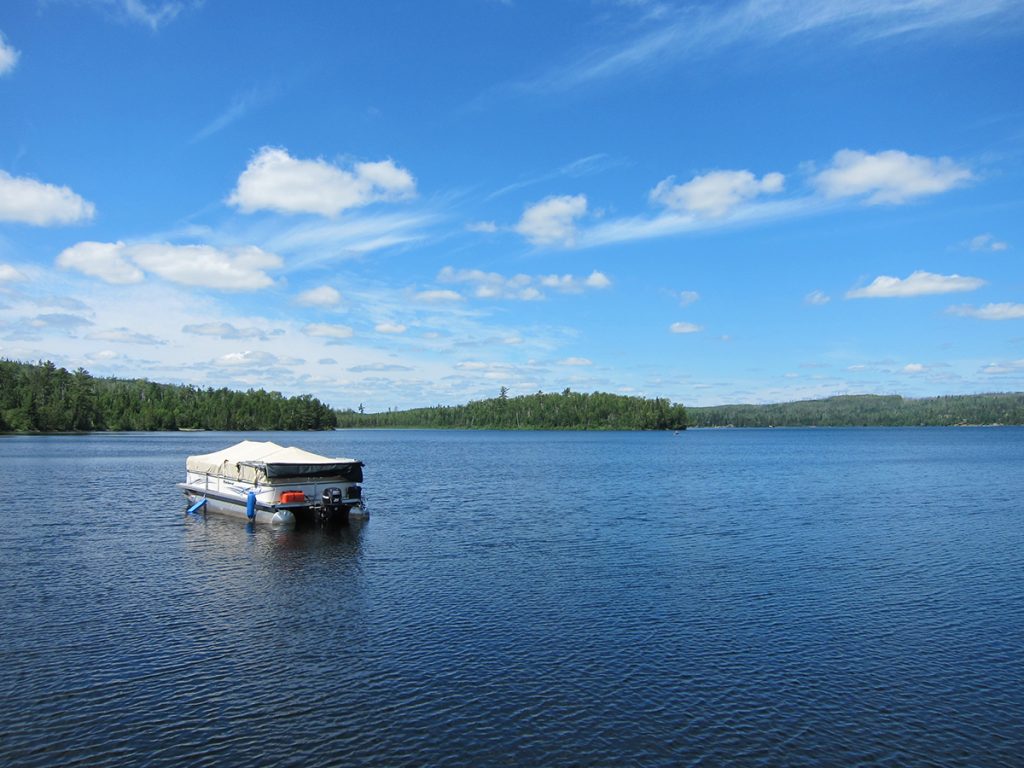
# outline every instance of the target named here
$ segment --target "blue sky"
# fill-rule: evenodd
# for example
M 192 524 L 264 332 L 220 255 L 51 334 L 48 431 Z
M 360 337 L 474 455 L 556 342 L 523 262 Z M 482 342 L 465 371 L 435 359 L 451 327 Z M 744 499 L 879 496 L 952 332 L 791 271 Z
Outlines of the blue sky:
M 1024 3 L 1017 0 L 823 0 L 813 3 L 755 0 L 701 4 L 629 0 L 249 3 L 136 0 L 13 0 L 0 6 L 0 357 L 84 367 L 95 375 L 313 394 L 337 407 L 397 408 L 541 391 L 602 391 L 664 397 L 689 405 L 787 400 L 847 393 L 949 394 L 1024 389 Z

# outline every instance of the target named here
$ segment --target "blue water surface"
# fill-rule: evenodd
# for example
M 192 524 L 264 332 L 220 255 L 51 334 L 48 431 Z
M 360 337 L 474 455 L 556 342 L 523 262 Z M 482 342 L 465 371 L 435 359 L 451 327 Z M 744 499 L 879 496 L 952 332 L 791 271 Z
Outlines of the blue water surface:
M 1024 428 L 925 429 L 693 430 L 681 434 L 392 431 L 281 434 L 176 433 L 0 437 L 5 523 L 0 545 L 0 763 L 7 765 L 670 766 L 689 765 L 1021 765 L 1024 745 Z M 188 516 L 179 490 L 186 455 L 218 450 L 243 438 L 264 439 L 364 461 L 370 520 L 338 531 L 279 531 L 216 517 Z

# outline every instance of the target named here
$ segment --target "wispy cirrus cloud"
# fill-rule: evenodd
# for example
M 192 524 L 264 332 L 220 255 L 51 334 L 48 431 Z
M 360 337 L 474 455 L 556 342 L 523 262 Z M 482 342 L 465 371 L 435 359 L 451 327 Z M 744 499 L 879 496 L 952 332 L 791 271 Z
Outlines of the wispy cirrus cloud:
M 162 26 L 174 20 L 180 14 L 187 9 L 200 6 L 203 0 L 192 0 L 188 3 L 184 0 L 165 0 L 157 2 L 153 2 L 146 0 L 91 0 L 92 5 L 109 11 L 119 18 L 133 23 L 137 23 L 156 31 Z
M 776 0 L 743 0 L 727 4 L 660 4 L 658 14 L 638 4 L 623 4 L 620 10 L 628 17 L 614 17 L 614 30 L 602 44 L 579 53 L 574 60 L 534 78 L 509 85 L 512 91 L 551 93 L 567 91 L 580 86 L 643 71 L 664 68 L 679 62 L 709 55 L 736 46 L 771 46 L 786 41 L 830 33 L 849 45 L 909 35 L 963 29 L 975 33 L 978 25 L 986 23 L 994 30 L 1022 23 L 1015 0 L 976 0 L 967 4 L 958 0 L 824 0 L 812 4 L 783 2 Z M 618 30 L 628 30 L 624 36 Z
M 270 102 L 277 94 L 277 87 L 255 87 L 234 96 L 228 106 L 195 134 L 192 139 L 192 143 L 197 143 L 218 133 L 242 118 L 250 112 Z
M 1004 320 L 1024 318 L 1024 304 L 1016 303 L 990 303 L 980 307 L 976 307 L 968 305 L 952 306 L 945 311 L 949 314 L 986 320 Z
M 901 278 L 883 275 L 875 278 L 869 285 L 846 292 L 846 298 L 851 299 L 874 298 L 904 298 L 925 295 L 932 295 L 972 291 L 985 285 L 984 279 L 957 275 L 943 275 L 922 271 L 915 271 L 906 278 Z

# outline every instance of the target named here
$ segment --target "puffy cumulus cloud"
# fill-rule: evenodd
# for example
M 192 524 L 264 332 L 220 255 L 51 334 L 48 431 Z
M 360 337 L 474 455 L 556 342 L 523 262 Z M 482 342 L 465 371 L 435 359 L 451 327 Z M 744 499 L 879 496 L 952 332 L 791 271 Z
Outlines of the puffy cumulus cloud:
M 558 361 L 558 364 L 563 366 L 580 367 L 584 367 L 594 365 L 590 359 L 581 357 L 569 357 Z
M 0 169 L 0 221 L 25 223 L 37 226 L 66 225 L 91 221 L 95 213 L 95 206 L 74 192 L 68 187 L 43 183 L 27 177 L 14 177 Z
M 365 206 L 378 201 L 397 201 L 415 196 L 415 180 L 408 171 L 395 165 L 392 160 L 356 163 L 348 170 L 322 160 L 302 160 L 294 158 L 284 149 L 265 147 L 259 151 L 239 177 L 235 188 L 226 201 L 246 213 L 267 209 L 290 214 L 305 213 L 334 216 L 348 209 Z
M 81 242 L 61 252 L 57 259 L 58 266 L 79 271 L 112 284 L 128 284 L 142 282 L 145 270 L 173 283 L 225 291 L 248 291 L 261 289 L 272 285 L 273 281 L 265 270 L 278 268 L 284 265 L 280 257 L 254 246 L 220 249 L 207 245 L 175 245 L 163 243 L 126 244 L 120 241 L 115 243 Z
M 900 370 L 906 374 L 919 374 L 927 371 L 927 367 L 925 365 L 918 363 L 908 363 Z
M 152 346 L 161 346 L 166 344 L 167 342 L 152 335 L 136 332 L 124 327 L 97 331 L 87 334 L 87 339 L 111 342 Z
M 603 289 L 611 286 L 612 282 L 607 276 L 596 270 L 585 278 L 574 276 L 570 274 L 533 276 L 522 274 L 507 277 L 497 272 L 487 272 L 477 269 L 456 269 L 447 265 L 438 273 L 437 280 L 443 283 L 461 283 L 474 285 L 474 297 L 489 299 L 508 299 L 528 301 L 543 299 L 545 294 L 536 286 L 565 293 L 580 293 L 587 289 Z
M 683 184 L 675 184 L 675 177 L 669 177 L 660 182 L 648 195 L 651 202 L 663 205 L 671 210 L 700 217 L 714 218 L 724 216 L 739 205 L 762 194 L 780 192 L 784 185 L 784 176 L 779 173 L 769 173 L 758 179 L 749 171 L 720 170 L 696 177 Z
M 693 323 L 685 322 L 674 322 L 669 328 L 670 331 L 675 334 L 686 334 L 695 333 L 703 330 L 702 326 Z
M 188 334 L 234 340 L 251 338 L 265 340 L 272 335 L 281 335 L 284 331 L 276 330 L 268 332 L 253 327 L 239 328 L 228 322 L 210 322 L 198 324 L 189 324 L 182 327 L 182 331 Z
M 835 153 L 831 166 L 814 177 L 814 185 L 828 198 L 840 198 L 865 195 L 867 204 L 900 204 L 914 198 L 941 193 L 973 180 L 972 172 L 946 156 L 936 159 L 911 155 L 894 149 L 873 154 L 858 150 L 844 149 Z
M 0 263 L 0 283 L 20 281 L 26 279 L 24 274 L 13 266 L 5 263 Z
M 311 337 L 319 337 L 337 340 L 350 338 L 354 335 L 354 331 L 350 326 L 337 324 L 317 323 L 303 325 L 302 332 Z
M 375 325 L 375 329 L 378 333 L 387 334 L 401 334 L 406 332 L 407 328 L 404 324 L 398 323 L 383 322 Z
M 968 305 L 952 306 L 947 309 L 947 313 L 961 316 L 972 317 L 985 320 L 1003 320 L 1024 318 L 1024 304 L 1014 303 L 991 303 L 981 307 L 975 307 Z
M 57 258 L 57 265 L 64 269 L 73 269 L 111 284 L 131 284 L 141 282 L 144 278 L 144 273 L 127 259 L 126 254 L 127 247 L 124 242 L 106 243 L 85 241 L 76 244 L 62 251 Z
M 517 232 L 536 245 L 561 245 L 569 247 L 574 244 L 576 229 L 576 220 L 587 212 L 587 197 L 581 194 L 573 196 L 552 196 L 527 207 L 515 228 Z
M 806 295 L 804 298 L 804 302 L 809 305 L 816 306 L 820 306 L 828 303 L 832 299 L 826 294 L 819 290 L 814 290 Z
M 331 286 L 324 285 L 303 292 L 297 296 L 296 301 L 300 304 L 307 306 L 326 308 L 332 307 L 338 305 L 341 300 L 341 295 L 339 291 Z
M 0 32 L 0 76 L 10 73 L 15 67 L 20 57 L 20 52 L 7 42 L 2 32 Z
M 900 298 L 971 291 L 975 290 L 985 285 L 985 281 L 979 278 L 962 276 L 956 274 L 947 276 L 921 271 L 916 271 L 904 279 L 883 275 L 878 277 L 867 286 L 846 292 L 846 298 Z
M 415 294 L 414 298 L 418 301 L 428 303 L 443 303 L 464 301 L 463 296 L 453 290 L 425 290 Z
M 1007 250 L 1009 246 L 1007 242 L 998 240 L 993 235 L 986 233 L 971 238 L 967 243 L 967 247 L 972 251 L 983 251 L 998 252 Z

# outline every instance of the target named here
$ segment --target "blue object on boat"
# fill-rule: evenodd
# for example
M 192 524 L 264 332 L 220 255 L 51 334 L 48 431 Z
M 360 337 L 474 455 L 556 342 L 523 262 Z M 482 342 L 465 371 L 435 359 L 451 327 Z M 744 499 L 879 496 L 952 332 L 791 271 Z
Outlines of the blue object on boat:
M 247 496 L 246 509 L 246 515 L 251 520 L 255 519 L 256 511 L 256 492 L 250 491 Z
M 192 504 L 187 511 L 187 514 L 193 514 L 197 512 L 205 506 L 208 500 L 205 497 Z

